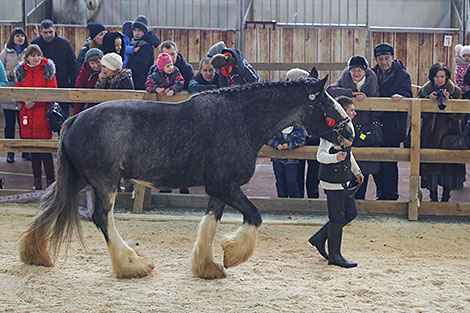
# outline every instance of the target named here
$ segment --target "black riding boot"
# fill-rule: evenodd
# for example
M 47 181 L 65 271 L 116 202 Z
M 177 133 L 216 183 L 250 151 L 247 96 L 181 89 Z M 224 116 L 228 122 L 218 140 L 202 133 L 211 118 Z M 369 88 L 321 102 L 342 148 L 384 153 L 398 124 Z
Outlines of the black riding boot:
M 328 237 L 328 229 L 330 222 L 326 222 L 313 236 L 310 237 L 309 241 L 318 251 L 324 258 L 328 260 L 328 255 L 325 248 L 325 243 Z
M 447 188 L 443 188 L 442 199 L 441 197 L 441 202 L 448 202 L 450 198 L 450 194 L 451 190 Z
M 430 201 L 432 202 L 436 202 L 438 201 L 437 190 L 437 189 L 435 190 L 430 190 Z
M 341 254 L 341 245 L 342 237 L 343 225 L 339 224 L 330 223 L 328 229 L 328 248 L 329 252 L 328 265 L 335 265 L 347 268 L 356 267 L 357 263 L 346 260 Z

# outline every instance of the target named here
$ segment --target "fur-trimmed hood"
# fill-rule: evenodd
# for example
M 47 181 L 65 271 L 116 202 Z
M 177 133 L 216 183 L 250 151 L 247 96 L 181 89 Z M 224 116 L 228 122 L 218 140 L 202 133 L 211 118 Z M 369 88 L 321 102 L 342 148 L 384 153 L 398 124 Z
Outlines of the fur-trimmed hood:
M 54 62 L 50 59 L 43 57 L 41 63 L 36 67 L 44 67 L 44 78 L 48 80 L 52 80 L 53 79 L 55 74 L 56 74 L 56 68 Z M 33 70 L 34 68 L 29 66 L 23 61 L 17 65 L 14 71 L 15 75 L 15 80 L 18 82 L 23 82 L 24 80 L 26 71 Z

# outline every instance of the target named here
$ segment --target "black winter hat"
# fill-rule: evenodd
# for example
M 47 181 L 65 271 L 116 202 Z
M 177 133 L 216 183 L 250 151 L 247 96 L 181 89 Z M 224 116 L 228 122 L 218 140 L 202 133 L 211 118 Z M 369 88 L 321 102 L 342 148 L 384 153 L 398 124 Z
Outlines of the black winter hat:
M 87 25 L 87 29 L 89 30 L 90 38 L 93 39 L 101 32 L 106 30 L 104 26 L 100 23 L 90 22 Z
M 352 68 L 359 67 L 366 71 L 369 66 L 368 62 L 367 61 L 364 57 L 360 56 L 354 56 L 350 58 L 348 62 L 348 69 L 351 70 Z
M 393 46 L 387 43 L 381 43 L 377 45 L 376 46 L 374 49 L 374 56 L 377 57 L 381 55 L 394 55 L 394 50 Z
M 136 28 L 137 28 L 141 29 L 144 33 L 147 33 L 149 30 L 149 23 L 147 17 L 143 15 L 138 15 L 140 16 L 136 17 L 132 25 L 132 30 Z

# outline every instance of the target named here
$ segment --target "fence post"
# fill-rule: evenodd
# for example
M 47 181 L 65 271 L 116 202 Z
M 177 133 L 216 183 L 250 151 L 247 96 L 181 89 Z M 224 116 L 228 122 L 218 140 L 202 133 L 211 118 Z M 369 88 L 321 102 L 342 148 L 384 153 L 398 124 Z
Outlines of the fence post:
M 150 207 L 151 199 L 151 189 L 143 185 L 139 184 L 135 184 L 135 195 L 133 209 L 133 213 L 137 214 L 141 214 L 143 212 L 143 208 L 148 208 Z
M 421 117 L 421 100 L 413 99 L 411 102 L 411 137 L 410 160 L 409 194 L 408 213 L 408 220 L 418 220 L 418 212 L 420 205 L 420 187 L 419 183 L 420 159 L 420 139 Z

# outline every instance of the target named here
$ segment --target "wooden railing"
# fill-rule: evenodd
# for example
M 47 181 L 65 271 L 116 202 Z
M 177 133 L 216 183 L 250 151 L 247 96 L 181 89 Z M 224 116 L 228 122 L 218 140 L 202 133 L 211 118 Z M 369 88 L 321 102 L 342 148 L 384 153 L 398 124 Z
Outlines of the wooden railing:
M 436 102 L 425 99 L 404 99 L 396 103 L 387 98 L 367 98 L 361 102 L 355 101 L 356 109 L 360 110 L 383 111 L 406 111 L 410 113 L 411 119 L 411 148 L 353 148 L 355 159 L 363 161 L 387 161 L 410 162 L 409 200 L 407 204 L 408 218 L 412 220 L 417 220 L 419 215 L 447 215 L 470 216 L 470 203 L 420 203 L 419 173 L 420 162 L 447 163 L 470 163 L 470 150 L 420 149 L 420 135 L 421 112 L 460 113 L 470 113 L 470 100 L 448 100 L 445 111 L 438 110 Z M 163 97 L 140 91 L 77 89 L 19 88 L 11 88 L 5 87 L 0 89 L 0 101 L 23 101 L 34 100 L 68 102 L 101 102 L 114 99 L 140 99 L 171 102 L 183 101 L 190 96 L 183 92 L 174 97 Z M 50 152 L 56 151 L 58 141 L 50 140 L 23 140 L 1 139 L 0 144 L 0 151 L 13 151 Z M 315 159 L 317 147 L 304 147 L 291 151 L 277 151 L 266 145 L 259 153 L 259 157 L 285 157 L 301 159 Z M 369 213 L 378 213 L 397 212 L 392 207 L 390 210 L 384 209 L 387 204 L 391 207 L 401 205 L 401 202 L 383 201 L 364 201 L 365 210 Z M 141 212 L 143 207 L 149 204 L 149 189 L 139 184 L 136 188 L 136 195 L 134 203 L 134 212 Z

